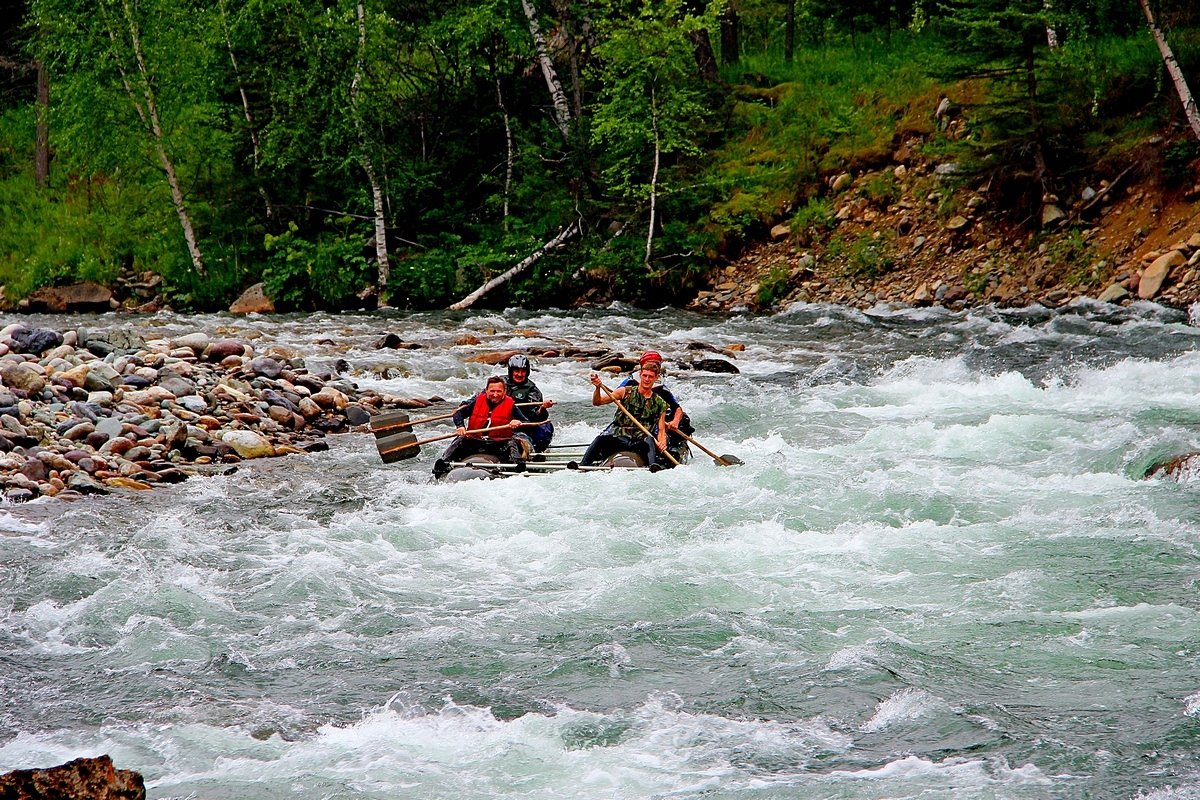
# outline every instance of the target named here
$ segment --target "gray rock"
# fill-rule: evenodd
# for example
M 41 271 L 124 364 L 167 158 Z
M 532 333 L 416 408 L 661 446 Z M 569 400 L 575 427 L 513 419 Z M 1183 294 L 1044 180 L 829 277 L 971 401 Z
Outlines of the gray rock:
M 194 383 L 171 370 L 164 369 L 159 372 L 158 385 L 165 389 L 178 398 L 184 396 L 196 394 L 196 387 Z
M 260 356 L 252 359 L 245 364 L 245 368 L 251 373 L 257 375 L 273 379 L 278 378 L 284 368 L 280 362 L 272 358 L 265 356 Z
M 65 482 L 67 487 L 82 494 L 108 494 L 109 490 L 89 475 L 82 471 L 76 471 L 69 474 Z
M 36 328 L 32 329 L 20 328 L 10 333 L 11 345 L 13 352 L 40 355 L 51 349 L 62 345 L 64 340 L 62 335 L 56 331 L 45 328 Z
M 178 405 L 196 414 L 205 414 L 209 409 L 209 404 L 204 398 L 194 394 L 182 396 L 178 398 Z
M 109 439 L 115 438 L 123 434 L 124 428 L 124 424 L 120 419 L 113 417 L 106 417 L 95 422 L 95 430 L 102 433 Z

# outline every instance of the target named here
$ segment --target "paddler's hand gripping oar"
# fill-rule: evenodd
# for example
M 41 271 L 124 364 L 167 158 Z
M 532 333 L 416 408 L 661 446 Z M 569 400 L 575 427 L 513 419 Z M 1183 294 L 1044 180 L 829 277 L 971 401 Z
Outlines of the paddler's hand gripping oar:
M 410 430 L 413 425 L 445 420 L 452 417 L 471 403 L 466 403 L 454 410 L 445 414 L 413 420 L 409 419 L 407 414 L 403 411 L 383 412 L 371 418 L 369 425 L 370 429 L 377 438 L 400 431 Z M 542 406 L 542 402 L 516 403 L 516 407 Z
M 601 382 L 597 381 L 595 385 L 606 393 L 614 404 L 653 442 L 655 447 L 675 466 L 679 466 L 680 462 L 664 447 L 659 445 L 652 433 L 635 417 L 630 413 L 620 401 L 616 398 L 611 390 Z
M 454 432 L 431 437 L 418 441 L 409 430 L 376 440 L 377 448 L 384 463 L 391 463 L 395 461 L 412 458 L 419 454 L 420 446 L 455 437 L 461 434 Z M 465 435 L 481 434 L 496 430 L 512 428 L 526 423 L 517 422 L 516 425 L 507 424 L 465 431 Z

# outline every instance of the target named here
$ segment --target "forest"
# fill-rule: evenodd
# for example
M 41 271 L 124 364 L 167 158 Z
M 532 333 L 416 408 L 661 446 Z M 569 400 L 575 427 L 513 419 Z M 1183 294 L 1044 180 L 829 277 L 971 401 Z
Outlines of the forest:
M 888 162 L 900 141 L 917 140 L 924 157 L 955 164 L 954 181 L 988 183 L 1015 224 L 1036 228 L 1044 198 L 1070 190 L 1083 173 L 1112 170 L 1150 136 L 1166 140 L 1147 169 L 1166 181 L 1185 180 L 1200 153 L 1200 119 L 1185 87 L 1200 75 L 1200 8 L 1186 0 L 654 0 L 25 0 L 0 26 L 0 284 L 9 303 L 41 287 L 88 280 L 110 285 L 120 279 L 155 283 L 176 309 L 222 309 L 247 286 L 260 282 L 281 311 L 356 307 L 445 308 L 492 280 L 485 303 L 568 306 L 583 296 L 641 304 L 677 303 L 705 276 L 782 222 L 821 234 L 832 226 L 829 183 L 835 175 Z M 944 124 L 951 114 L 968 122 L 956 136 Z

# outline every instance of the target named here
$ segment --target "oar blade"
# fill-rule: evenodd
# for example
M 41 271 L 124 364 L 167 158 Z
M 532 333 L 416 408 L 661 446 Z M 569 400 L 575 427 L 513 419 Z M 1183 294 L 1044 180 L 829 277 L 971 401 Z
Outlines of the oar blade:
M 411 431 L 410 419 L 407 413 L 400 411 L 390 411 L 381 413 L 371 418 L 369 422 L 369 427 L 376 437 L 380 438 L 400 432 Z
M 381 458 L 385 464 L 413 458 L 419 454 L 420 447 L 414 434 L 410 431 L 403 431 L 376 438 L 377 449 Z
M 713 460 L 719 466 L 734 466 L 743 465 L 746 463 L 736 456 L 729 454 L 723 454 Z

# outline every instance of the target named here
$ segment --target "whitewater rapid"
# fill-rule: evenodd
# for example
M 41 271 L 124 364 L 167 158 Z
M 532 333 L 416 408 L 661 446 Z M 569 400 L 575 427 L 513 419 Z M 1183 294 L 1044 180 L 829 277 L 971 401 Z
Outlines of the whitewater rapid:
M 651 346 L 667 354 L 669 384 L 694 420 L 701 443 L 746 462 L 727 469 L 698 453 L 691 466 L 660 473 L 563 473 L 441 485 L 428 480 L 436 446 L 412 460 L 384 466 L 368 433 L 334 437 L 330 452 L 247 463 L 236 472 L 142 493 L 0 509 L 0 770 L 45 766 L 103 752 L 145 775 L 150 798 L 962 798 L 1196 798 L 1200 735 L 1197 578 L 1200 486 L 1141 477 L 1156 458 L 1200 447 L 1200 332 L 1185 314 L 1146 304 L 1125 309 L 1089 303 L 1060 310 L 946 312 L 801 306 L 771 317 L 708 317 L 667 310 L 338 315 L 255 318 L 157 316 L 138 322 L 147 338 L 201 329 L 288 346 L 319 369 L 343 359 L 358 383 L 402 396 L 464 398 L 494 369 L 465 359 L 484 350 L 612 346 L 629 354 Z M 557 443 L 586 442 L 612 414 L 590 406 L 586 362 L 536 357 L 533 378 L 556 405 Z M 681 370 L 691 343 L 739 346 L 736 376 Z M 388 331 L 423 348 L 379 351 L 372 344 Z M 453 344 L 465 332 L 484 340 L 472 348 Z M 61 329 L 80 319 L 39 318 Z M 96 316 L 88 326 L 130 323 Z

